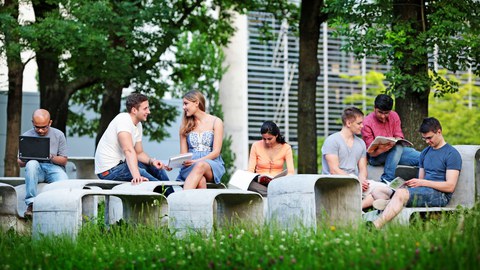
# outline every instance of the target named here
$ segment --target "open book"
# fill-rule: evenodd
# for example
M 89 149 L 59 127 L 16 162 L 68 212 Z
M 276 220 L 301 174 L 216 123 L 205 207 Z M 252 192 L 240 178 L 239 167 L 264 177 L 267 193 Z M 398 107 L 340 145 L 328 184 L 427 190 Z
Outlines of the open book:
M 191 159 L 193 155 L 192 153 L 184 153 L 186 154 L 182 154 L 171 157 L 169 159 L 165 164 L 167 164 L 168 167 L 173 168 L 179 168 L 183 167 L 183 162 Z
M 278 174 L 272 177 L 265 175 L 261 175 L 257 173 L 253 173 L 248 171 L 242 170 L 237 170 L 232 176 L 228 184 L 229 187 L 238 189 L 247 190 L 251 182 L 258 176 L 258 180 L 261 184 L 268 185 L 269 182 L 279 177 L 286 176 L 288 172 L 286 168 L 285 170 L 284 170 Z M 263 183 L 261 182 L 259 181 L 263 181 Z
M 398 139 L 390 137 L 378 136 L 377 136 L 373 142 L 370 145 L 367 150 L 367 153 L 373 153 L 379 146 L 392 143 L 392 142 L 396 144 L 400 144 L 404 146 L 411 147 L 413 146 L 413 143 L 405 139 Z
M 405 182 L 406 182 L 403 178 L 399 177 L 397 177 L 394 179 L 388 184 L 390 188 L 391 188 L 395 190 L 399 188 L 403 188 L 406 187 Z

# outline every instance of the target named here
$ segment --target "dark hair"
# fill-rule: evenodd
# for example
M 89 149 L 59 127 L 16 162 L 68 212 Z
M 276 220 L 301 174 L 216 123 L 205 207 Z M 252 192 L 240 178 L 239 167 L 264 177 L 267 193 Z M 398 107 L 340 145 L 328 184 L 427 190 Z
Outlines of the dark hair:
M 359 109 L 355 107 L 351 107 L 344 109 L 344 110 L 342 114 L 342 121 L 343 125 L 346 125 L 346 122 L 349 120 L 355 120 L 357 116 L 364 116 L 363 112 Z
M 130 113 L 132 109 L 133 108 L 134 108 L 138 109 L 141 103 L 148 100 L 147 96 L 144 95 L 140 93 L 135 92 L 131 94 L 126 98 L 126 107 L 128 112 Z
M 274 136 L 278 136 L 276 138 L 276 142 L 283 144 L 287 143 L 286 142 L 285 139 L 280 133 L 280 131 L 277 125 L 272 121 L 265 121 L 262 125 L 260 129 L 260 133 L 263 135 L 264 134 L 270 134 Z
M 442 130 L 441 124 L 440 123 L 436 118 L 432 117 L 426 117 L 428 118 L 424 118 L 421 125 L 420 124 L 419 132 L 421 133 L 436 132 L 439 130 Z
M 379 109 L 383 111 L 388 111 L 392 110 L 393 106 L 393 100 L 389 95 L 383 94 L 379 94 L 375 99 L 374 103 L 374 107 Z

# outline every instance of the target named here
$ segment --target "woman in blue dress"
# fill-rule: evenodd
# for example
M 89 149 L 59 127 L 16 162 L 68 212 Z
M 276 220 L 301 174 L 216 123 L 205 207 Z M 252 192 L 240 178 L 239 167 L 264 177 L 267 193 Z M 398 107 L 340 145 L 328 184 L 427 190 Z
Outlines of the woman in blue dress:
M 225 171 L 224 163 L 221 157 L 221 153 L 223 133 L 223 123 L 221 119 L 205 112 L 205 97 L 198 91 L 193 90 L 185 94 L 183 98 L 183 106 L 184 114 L 180 130 L 180 153 L 192 152 L 193 156 L 191 160 L 185 162 L 181 170 L 177 179 L 185 181 L 184 190 L 189 189 L 206 188 L 206 182 L 214 182 L 218 184 Z

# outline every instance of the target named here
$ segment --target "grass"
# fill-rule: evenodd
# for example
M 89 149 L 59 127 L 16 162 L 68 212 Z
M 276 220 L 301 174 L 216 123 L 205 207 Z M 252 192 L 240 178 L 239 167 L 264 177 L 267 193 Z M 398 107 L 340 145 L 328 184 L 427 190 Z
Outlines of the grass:
M 108 230 L 99 225 L 89 224 L 84 227 L 75 241 L 64 237 L 43 237 L 33 242 L 29 234 L 22 235 L 12 231 L 0 233 L 0 269 L 197 269 L 477 269 L 480 264 L 480 208 L 477 204 L 476 208 L 436 216 L 425 221 L 418 220 L 408 227 L 392 224 L 381 231 L 370 231 L 362 224 L 356 227 L 336 227 L 330 224 L 319 225 L 316 232 L 306 228 L 290 231 L 270 227 L 254 228 L 246 224 L 217 229 L 209 236 L 193 232 L 182 238 L 177 238 L 165 228 L 153 228 L 126 225 L 112 226 Z

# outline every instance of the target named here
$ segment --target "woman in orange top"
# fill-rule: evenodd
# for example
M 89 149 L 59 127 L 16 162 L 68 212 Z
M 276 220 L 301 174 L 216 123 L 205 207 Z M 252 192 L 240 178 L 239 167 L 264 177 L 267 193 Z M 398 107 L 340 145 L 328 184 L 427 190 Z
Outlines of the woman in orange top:
M 272 177 L 282 172 L 286 162 L 287 172 L 288 175 L 294 174 L 294 169 L 293 154 L 291 146 L 287 143 L 286 143 L 284 138 L 280 133 L 278 126 L 273 121 L 265 121 L 260 130 L 262 136 L 262 140 L 256 142 L 251 146 L 248 171 Z M 259 192 L 262 196 L 267 196 L 267 187 L 257 182 L 259 181 L 257 176 L 251 183 L 248 190 Z

